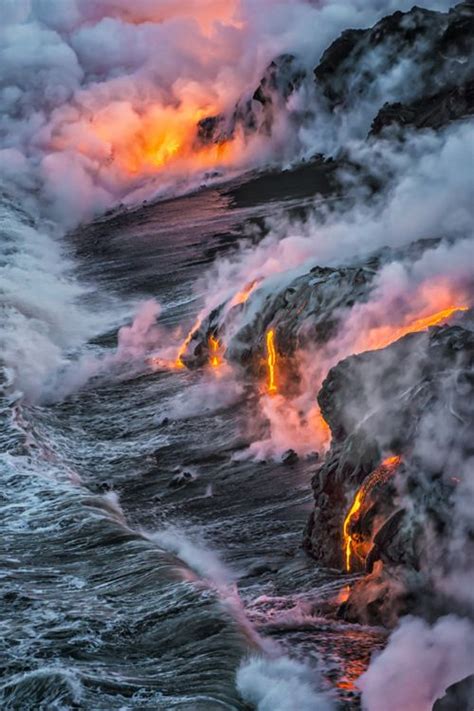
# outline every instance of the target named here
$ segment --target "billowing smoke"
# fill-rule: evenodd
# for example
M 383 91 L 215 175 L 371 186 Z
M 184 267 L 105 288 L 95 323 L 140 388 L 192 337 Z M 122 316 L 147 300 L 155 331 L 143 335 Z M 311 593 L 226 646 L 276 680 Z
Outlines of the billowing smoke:
M 281 657 L 277 659 L 267 659 L 259 657 L 253 657 L 241 666 L 237 675 L 237 686 L 244 700 L 250 703 L 259 711 L 286 711 L 291 708 L 296 708 L 302 711 L 329 711 L 334 707 L 326 696 L 319 692 L 316 686 L 320 681 L 313 670 L 301 663 L 286 657 Z
M 368 671 L 360 678 L 358 683 L 363 692 L 364 703 L 363 708 L 369 711 L 397 711 L 402 708 L 407 711 L 431 711 L 435 702 L 443 697 L 450 686 L 474 673 L 474 625 L 468 621 L 451 615 L 441 618 L 432 626 L 417 618 L 405 618 L 397 630 L 393 633 L 385 650 L 375 657 Z M 465 698 L 463 701 L 467 704 L 473 699 Z M 458 707 L 469 709 L 468 705 Z
M 314 150 L 325 141 L 322 126 L 313 125 L 291 140 L 294 130 L 282 120 L 276 124 L 270 142 L 257 135 L 244 146 L 238 134 L 228 145 L 195 147 L 197 121 L 218 113 L 232 112 L 238 98 L 255 89 L 266 67 L 275 56 L 288 51 L 296 53 L 305 67 L 313 67 L 328 44 L 345 28 L 366 26 L 393 9 L 408 9 L 410 2 L 368 2 L 261 0 L 257 2 L 209 0 L 205 2 L 172 3 L 161 0 L 139 0 L 132 5 L 124 0 L 24 0 L 17 2 L 2 0 L 2 27 L 0 31 L 0 64 L 2 68 L 2 88 L 0 93 L 2 174 L 16 185 L 40 191 L 43 211 L 68 226 L 120 201 L 132 200 L 202 182 L 205 171 L 218 167 L 229 170 L 242 169 L 283 157 L 280 147 L 286 145 L 286 159 L 296 160 L 298 151 Z M 301 87 L 301 95 L 290 99 L 296 108 L 304 105 L 308 86 Z M 440 1 L 421 3 L 446 9 L 452 3 Z

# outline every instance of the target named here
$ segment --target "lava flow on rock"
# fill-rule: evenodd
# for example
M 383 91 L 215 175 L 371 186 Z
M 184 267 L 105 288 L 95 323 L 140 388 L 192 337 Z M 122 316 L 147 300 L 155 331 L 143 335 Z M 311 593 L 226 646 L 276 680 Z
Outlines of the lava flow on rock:
M 275 345 L 275 334 L 273 329 L 270 329 L 266 335 L 267 366 L 268 373 L 267 388 L 269 394 L 275 394 L 278 390 L 276 379 L 276 369 L 277 357 Z
M 367 540 L 353 532 L 354 525 L 362 508 L 368 504 L 371 494 L 375 488 L 385 484 L 394 474 L 402 461 L 401 456 L 395 455 L 386 458 L 365 480 L 357 492 L 351 507 L 345 518 L 343 526 L 343 534 L 345 561 L 346 572 L 351 572 L 352 568 L 352 561 L 354 557 L 360 562 L 364 562 L 371 545 L 371 539 Z M 372 534 L 376 533 L 375 529 Z

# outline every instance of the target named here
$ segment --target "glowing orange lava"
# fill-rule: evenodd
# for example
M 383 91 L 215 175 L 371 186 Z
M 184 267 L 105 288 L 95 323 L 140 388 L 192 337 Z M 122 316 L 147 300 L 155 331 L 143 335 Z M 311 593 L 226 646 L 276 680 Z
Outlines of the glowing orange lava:
M 361 488 L 357 493 L 353 503 L 344 521 L 343 532 L 345 547 L 345 557 L 346 569 L 349 573 L 351 569 L 352 538 L 349 532 L 349 526 L 354 516 L 361 508 L 363 497 L 363 491 Z
M 358 491 L 351 507 L 345 518 L 343 526 L 343 535 L 346 571 L 351 572 L 351 560 L 353 548 L 353 537 L 350 532 L 350 527 L 353 519 L 360 509 L 365 499 L 376 486 L 382 484 L 392 476 L 398 467 L 402 460 L 400 455 L 386 457 L 381 463 L 364 482 Z
M 404 336 L 410 333 L 420 332 L 425 330 L 432 326 L 440 325 L 448 320 L 457 313 L 467 311 L 470 307 L 461 305 L 459 306 L 450 306 L 441 310 L 426 316 L 417 318 L 414 320 L 408 319 L 406 323 L 397 326 L 385 325 L 369 329 L 368 333 L 363 335 L 361 342 L 356 345 L 355 352 L 361 352 L 361 350 L 376 350 L 384 348 Z
M 210 363 L 212 367 L 216 368 L 221 364 L 220 347 L 220 343 L 218 339 L 211 335 L 208 340 L 208 343 L 210 355 Z
M 92 115 L 84 112 L 75 123 L 62 126 L 52 137 L 52 147 L 57 151 L 72 150 L 93 161 L 101 164 L 106 172 L 112 174 L 116 179 L 129 181 L 141 177 L 149 177 L 163 173 L 173 181 L 176 177 L 236 164 L 241 157 L 244 146 L 244 138 L 238 130 L 230 140 L 217 142 L 201 142 L 198 138 L 198 124 L 202 119 L 219 114 L 223 110 L 218 101 L 204 93 L 195 96 L 191 88 L 182 87 L 175 98 L 164 103 L 156 99 L 144 105 L 136 106 L 123 99 L 107 102 L 95 108 Z
M 277 358 L 274 340 L 274 330 L 272 329 L 267 332 L 266 337 L 267 358 L 268 380 L 268 392 L 271 394 L 277 392 L 276 377 L 276 362 Z
M 384 467 L 392 467 L 397 466 L 400 464 L 401 460 L 401 456 L 399 455 L 394 455 L 396 456 L 391 456 L 384 459 L 382 463 L 383 468 Z
M 350 585 L 347 585 L 340 589 L 336 598 L 336 602 L 339 604 L 346 602 L 349 597 L 350 591 Z
M 231 301 L 230 306 L 231 307 L 245 303 L 248 299 L 250 295 L 255 289 L 259 282 L 257 279 L 250 283 L 241 291 L 236 294 Z
M 199 328 L 201 324 L 201 319 L 197 318 L 193 326 L 186 337 L 186 338 L 181 345 L 178 352 L 173 366 L 179 369 L 183 369 L 185 366 L 184 361 L 183 363 L 182 358 L 185 353 L 187 348 L 193 337 L 195 333 Z

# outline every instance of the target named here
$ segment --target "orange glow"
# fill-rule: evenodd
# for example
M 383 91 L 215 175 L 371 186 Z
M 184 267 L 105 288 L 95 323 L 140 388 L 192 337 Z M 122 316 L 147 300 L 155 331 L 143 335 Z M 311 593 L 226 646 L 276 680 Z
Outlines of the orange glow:
M 193 156 L 193 143 L 198 121 L 209 113 L 205 110 L 165 107 L 151 108 L 127 137 L 127 126 L 122 137 L 116 135 L 115 125 L 111 127 L 105 115 L 105 123 L 100 115 L 95 118 L 94 125 L 96 135 L 112 147 L 114 160 L 125 173 L 133 174 L 160 169 L 180 157 L 191 158 L 193 163 L 199 163 L 198 157 L 199 151 Z M 201 167 L 205 167 L 209 147 L 206 148 Z M 217 161 L 217 151 L 212 159 Z
M 381 463 L 364 482 L 358 491 L 351 507 L 345 518 L 343 526 L 343 535 L 346 571 L 351 572 L 351 561 L 353 549 L 353 537 L 350 532 L 350 526 L 355 516 L 360 510 L 365 500 L 376 486 L 385 483 L 395 472 L 402 460 L 401 455 L 386 457 Z
M 210 354 L 210 363 L 212 367 L 217 367 L 221 364 L 220 347 L 220 343 L 218 339 L 211 335 L 209 338 L 208 343 Z
M 259 282 L 258 280 L 254 280 L 247 285 L 244 289 L 236 294 L 231 301 L 230 306 L 231 307 L 245 303 L 248 299 L 250 295 L 255 289 Z
M 53 137 L 53 147 L 57 150 L 73 149 L 94 161 L 99 160 L 106 166 L 114 169 L 127 179 L 143 176 L 150 176 L 175 169 L 179 174 L 227 166 L 238 161 L 242 146 L 242 139 L 238 134 L 227 142 L 204 144 L 197 142 L 197 125 L 202 118 L 219 114 L 221 107 L 202 93 L 195 96 L 191 90 L 182 89 L 181 96 L 170 104 L 151 103 L 139 111 L 123 100 L 115 101 L 96 109 L 91 117 L 84 115 L 74 126 L 66 126 Z
M 274 330 L 272 329 L 267 332 L 266 337 L 267 358 L 268 378 L 268 392 L 271 394 L 277 392 L 276 377 L 276 361 L 277 359 L 274 341 Z
M 383 468 L 384 467 L 392 467 L 397 466 L 400 464 L 401 460 L 401 456 L 397 455 L 394 456 L 391 456 L 384 459 L 382 463 Z
M 384 348 L 404 336 L 410 333 L 421 332 L 433 326 L 439 325 L 447 321 L 457 313 L 467 311 L 470 307 L 462 305 L 457 306 L 452 305 L 426 316 L 415 318 L 409 317 L 403 325 L 385 325 L 372 328 L 365 334 L 356 345 L 354 352 L 356 353 L 362 350 L 376 350 Z
M 347 585 L 340 589 L 336 598 L 336 603 L 341 604 L 347 601 L 349 597 L 350 591 L 350 587 L 351 586 Z
M 108 16 L 118 18 L 125 22 L 136 25 L 144 23 L 161 23 L 178 18 L 192 18 L 206 34 L 210 34 L 215 24 L 220 23 L 236 27 L 241 25 L 237 17 L 238 5 L 238 0 L 181 0 L 177 2 L 173 0 L 162 0 L 158 3 L 141 3 L 140 8 L 135 8 L 130 2 L 130 8 L 122 7 L 122 3 L 116 3 L 112 0 L 108 3 L 107 12 Z
M 329 425 L 325 420 L 319 408 L 317 406 L 310 412 L 308 417 L 313 435 L 321 447 L 326 447 L 329 443 L 331 439 L 331 431 Z
M 360 632 L 356 630 L 346 630 L 344 634 L 346 642 L 351 648 L 351 638 L 354 642 L 353 651 L 358 650 L 355 655 L 351 654 L 341 659 L 342 665 L 341 676 L 336 682 L 336 686 L 339 690 L 358 692 L 357 681 L 361 675 L 366 670 L 369 663 L 369 658 L 364 651 L 360 652 Z
M 363 496 L 363 491 L 361 488 L 357 493 L 352 505 L 345 519 L 343 527 L 343 532 L 345 548 L 345 555 L 346 569 L 349 573 L 351 569 L 352 538 L 349 532 L 349 526 L 354 516 L 361 508 Z
M 185 366 L 184 361 L 183 363 L 182 358 L 186 351 L 188 346 L 192 339 L 195 333 L 199 328 L 201 324 L 201 319 L 197 317 L 197 319 L 183 342 L 180 347 L 175 360 L 174 366 L 179 369 L 183 369 Z

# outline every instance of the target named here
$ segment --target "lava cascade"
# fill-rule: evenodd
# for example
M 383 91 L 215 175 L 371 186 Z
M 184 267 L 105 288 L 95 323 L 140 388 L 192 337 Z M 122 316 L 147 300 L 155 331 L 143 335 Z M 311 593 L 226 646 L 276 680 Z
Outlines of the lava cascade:
M 351 562 L 354 551 L 354 541 L 351 532 L 351 527 L 357 515 L 375 487 L 382 485 L 392 477 L 399 466 L 401 462 L 401 457 L 396 455 L 386 458 L 369 476 L 363 483 L 357 492 L 350 508 L 345 518 L 343 526 L 343 535 L 345 559 L 345 565 L 347 572 L 351 572 Z
M 276 369 L 277 357 L 275 345 L 275 334 L 273 329 L 270 329 L 266 335 L 266 344 L 267 378 L 267 389 L 269 394 L 275 394 L 278 390 L 276 382 Z

